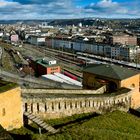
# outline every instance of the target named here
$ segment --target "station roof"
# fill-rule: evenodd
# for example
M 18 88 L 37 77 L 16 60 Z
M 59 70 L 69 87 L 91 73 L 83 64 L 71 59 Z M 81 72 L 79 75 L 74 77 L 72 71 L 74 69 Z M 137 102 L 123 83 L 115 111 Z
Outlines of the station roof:
M 95 64 L 85 67 L 83 71 L 86 72 L 91 73 L 96 75 L 105 77 L 114 79 L 121 80 L 126 79 L 135 75 L 140 74 L 140 71 L 138 71 L 131 69 L 127 68 L 112 64 L 108 65 L 110 64 Z
M 55 67 L 60 66 L 58 64 L 54 64 L 50 65 L 46 63 L 43 63 L 42 59 L 40 59 L 36 61 L 38 65 L 39 64 L 42 65 L 42 66 L 47 68 L 48 67 Z

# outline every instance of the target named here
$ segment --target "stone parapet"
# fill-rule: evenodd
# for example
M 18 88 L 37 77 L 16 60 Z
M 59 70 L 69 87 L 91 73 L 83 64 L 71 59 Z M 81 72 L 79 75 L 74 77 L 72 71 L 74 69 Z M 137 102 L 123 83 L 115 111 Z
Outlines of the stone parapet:
M 104 93 L 104 92 L 106 88 L 104 87 L 102 87 L 96 90 L 78 90 L 80 89 L 76 90 L 77 89 L 72 90 L 68 90 L 54 89 L 22 89 L 22 93 L 34 93 L 35 94 L 42 93 L 57 94 L 100 94 Z
M 42 116 L 48 119 L 53 118 L 58 118 L 66 116 L 70 116 L 74 114 L 79 114 L 84 113 L 95 112 L 100 114 L 105 113 L 111 111 L 117 110 L 128 111 L 131 105 L 131 91 L 126 92 L 121 94 L 115 94 L 109 95 L 111 94 L 103 95 L 93 95 L 89 94 L 88 96 L 86 95 L 80 96 L 80 94 L 75 96 L 73 92 L 70 96 L 72 97 L 66 96 L 58 96 L 60 95 L 53 97 L 55 96 L 37 96 L 37 92 L 36 94 L 36 97 L 32 96 L 29 96 L 30 93 L 25 93 L 29 95 L 27 96 L 23 96 L 24 111 L 28 111 L 33 113 L 33 114 Z

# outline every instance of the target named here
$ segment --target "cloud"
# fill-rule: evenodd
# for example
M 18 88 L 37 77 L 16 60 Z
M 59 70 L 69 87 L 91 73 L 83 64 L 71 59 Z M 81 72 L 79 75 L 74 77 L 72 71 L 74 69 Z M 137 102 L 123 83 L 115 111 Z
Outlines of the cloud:
M 0 0 L 0 8 L 3 7 L 8 6 L 12 6 L 18 4 L 17 2 L 11 2 L 3 0 Z
M 124 17 L 136 17 L 140 16 L 140 1 L 134 0 L 130 2 L 129 1 L 125 2 L 117 2 L 117 0 L 100 0 L 96 2 L 85 5 L 75 4 L 76 1 L 78 1 L 82 2 L 83 0 L 0 0 L 0 19 L 36 19 L 61 18 L 65 19 L 66 18 L 70 18 L 89 17 L 119 17 L 117 18 Z
M 45 5 L 51 3 L 66 3 L 64 4 L 68 3 L 67 4 L 71 3 L 72 0 L 13 0 L 13 2 L 17 2 L 24 5 L 28 4 L 26 5 L 31 4 L 44 4 Z
M 120 6 L 122 5 L 117 2 L 113 2 L 112 0 L 102 0 L 96 3 L 92 3 L 84 8 L 86 12 L 89 12 L 95 14 L 93 13 L 98 14 L 106 15 L 110 16 L 108 15 L 121 14 L 127 14 L 128 11 L 126 7 Z
M 23 4 L 43 4 L 41 3 L 45 4 L 47 3 L 47 4 L 53 1 L 54 0 L 13 0 L 13 2 L 17 2 Z
M 64 15 L 67 15 L 67 17 L 70 17 L 74 15 L 72 13 L 75 11 L 73 10 L 71 1 L 68 2 L 65 0 L 64 1 L 62 0 L 47 1 L 47 4 L 40 1 L 40 4 L 36 3 L 38 2 L 35 3 L 35 0 L 34 1 L 34 3 L 30 3 L 32 2 L 30 1 L 24 1 L 25 3 L 23 4 L 19 1 L 14 2 L 2 0 L 0 0 L 0 15 L 1 19 L 5 19 L 7 16 L 7 19 L 31 19 L 29 18 L 33 19 L 56 18 L 64 18 Z M 26 2 L 27 2 L 29 3 L 27 4 Z
M 113 0 L 103 0 L 101 1 L 96 4 L 97 6 L 105 8 L 106 6 L 106 8 L 111 7 L 116 7 L 120 5 L 116 2 L 111 1 Z

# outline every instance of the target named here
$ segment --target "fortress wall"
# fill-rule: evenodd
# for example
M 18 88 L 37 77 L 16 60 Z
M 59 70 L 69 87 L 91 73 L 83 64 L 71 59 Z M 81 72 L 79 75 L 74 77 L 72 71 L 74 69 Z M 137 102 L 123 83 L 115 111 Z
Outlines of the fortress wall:
M 100 94 L 104 93 L 105 89 L 106 91 L 105 87 L 101 87 L 100 89 L 94 90 L 82 90 L 84 89 L 80 90 L 79 89 L 77 90 L 68 90 L 54 89 L 22 89 L 22 93 L 34 93 L 35 94 L 42 93 L 57 94 Z
M 74 114 L 89 113 L 89 112 L 104 113 L 109 111 L 120 110 L 124 111 L 128 111 L 131 103 L 131 93 L 126 93 L 124 94 L 115 96 L 107 97 L 101 97 L 75 98 L 23 98 L 23 107 L 24 111 L 32 112 L 33 114 L 41 116 L 47 118 L 45 119 L 58 118 L 68 116 L 70 116 Z

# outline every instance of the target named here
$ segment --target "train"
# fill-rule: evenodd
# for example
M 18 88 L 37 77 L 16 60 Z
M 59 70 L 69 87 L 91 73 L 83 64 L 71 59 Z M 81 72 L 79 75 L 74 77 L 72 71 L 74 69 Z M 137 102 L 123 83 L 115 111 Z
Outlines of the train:
M 134 69 L 136 69 L 140 70 L 140 64 L 136 63 L 133 63 L 125 61 L 113 59 L 105 57 L 98 56 L 94 55 L 90 55 L 86 53 L 78 52 L 77 51 L 77 56 L 80 57 L 81 56 L 86 58 L 84 59 L 88 59 L 88 58 L 102 61 L 104 62 L 117 64 L 123 66 Z
M 64 71 L 63 74 L 75 80 L 78 80 L 78 78 L 72 74 L 66 71 Z
M 58 58 L 66 61 L 69 60 L 67 61 L 72 61 L 74 64 L 79 65 L 85 65 L 86 63 L 86 61 L 82 59 L 75 57 L 77 56 L 72 56 L 64 54 L 59 54 L 55 56 Z

